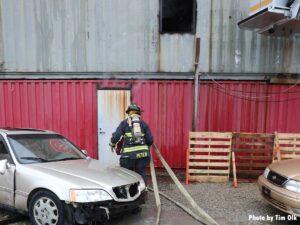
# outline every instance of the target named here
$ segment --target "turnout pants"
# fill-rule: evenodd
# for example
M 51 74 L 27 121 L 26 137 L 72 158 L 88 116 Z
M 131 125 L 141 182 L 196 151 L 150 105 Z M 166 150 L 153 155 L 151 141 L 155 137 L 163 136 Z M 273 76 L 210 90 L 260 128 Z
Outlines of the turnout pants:
M 134 171 L 141 175 L 146 185 L 147 185 L 146 167 L 150 162 L 150 157 L 145 157 L 136 159 L 132 159 L 124 157 L 121 157 L 120 160 L 120 166 L 127 169 Z

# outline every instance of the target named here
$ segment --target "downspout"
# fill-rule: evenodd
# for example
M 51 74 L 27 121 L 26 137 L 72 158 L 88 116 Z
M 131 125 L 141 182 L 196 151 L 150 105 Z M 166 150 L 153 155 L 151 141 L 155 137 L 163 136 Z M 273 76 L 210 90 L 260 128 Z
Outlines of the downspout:
M 210 9 L 209 13 L 210 11 L 209 18 L 210 18 L 209 21 L 209 57 L 208 55 L 209 59 L 209 66 L 208 71 L 211 72 L 212 72 L 212 39 L 213 41 L 212 37 L 212 35 L 213 37 L 212 32 L 213 27 L 212 29 L 213 24 L 212 26 L 213 16 L 213 11 L 212 13 L 213 7 L 213 0 L 211 0 L 210 3 Z
M 199 62 L 200 56 L 199 58 L 200 52 L 200 41 L 201 39 L 197 37 L 196 40 L 196 44 L 195 61 L 195 68 L 194 85 L 194 96 L 193 113 L 192 130 L 192 131 L 196 131 L 197 122 L 198 108 L 199 87 Z
M 197 116 L 198 112 L 198 100 L 199 92 L 198 94 L 199 82 L 198 67 L 197 65 L 194 79 L 194 97 L 193 112 L 193 116 L 192 131 L 196 131 Z

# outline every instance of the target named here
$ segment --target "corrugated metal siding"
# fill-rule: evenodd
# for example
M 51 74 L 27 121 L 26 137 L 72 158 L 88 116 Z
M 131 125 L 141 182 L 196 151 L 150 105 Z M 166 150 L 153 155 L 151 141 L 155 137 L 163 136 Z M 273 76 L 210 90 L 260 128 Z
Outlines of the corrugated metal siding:
M 53 130 L 62 134 L 67 137 L 80 147 L 87 150 L 92 157 L 97 157 L 97 116 L 96 85 L 103 87 L 128 87 L 132 85 L 132 101 L 140 104 L 144 111 L 143 117 L 149 124 L 154 135 L 155 141 L 168 162 L 174 167 L 183 167 L 185 163 L 185 151 L 188 141 L 188 132 L 191 127 L 192 97 L 192 82 L 171 81 L 167 82 L 161 81 L 57 81 L 46 80 L 48 81 L 0 81 L 0 127 L 10 126 L 21 127 L 29 127 Z
M 0 58 L 4 64 L 4 71 L 48 71 L 64 71 L 139 72 L 154 72 L 161 71 L 184 72 L 193 70 L 193 49 L 194 39 L 193 35 L 164 35 L 160 38 L 158 25 L 159 1 L 121 0 L 55 0 L 51 1 L 29 0 L 0 0 L 1 10 L 1 37 Z
M 132 95 L 133 97 L 133 101 L 141 105 L 144 110 L 143 116 L 149 123 L 155 138 L 155 142 L 165 158 L 170 165 L 177 168 L 185 166 L 185 150 L 188 145 L 188 134 L 192 123 L 191 116 L 192 114 L 193 90 L 191 82 L 169 81 L 164 82 L 158 81 L 146 81 L 142 82 L 134 82 Z M 155 156 L 155 161 L 157 164 L 158 161 Z
M 299 115 L 300 105 L 300 86 L 280 85 L 272 85 L 261 82 L 231 82 L 213 83 L 206 82 L 200 86 L 199 111 L 197 128 L 202 131 L 218 131 L 223 132 L 227 131 L 240 132 L 258 132 L 262 133 L 267 132 L 293 132 L 300 133 L 300 119 Z
M 160 60 L 159 71 L 172 72 L 190 72 L 194 71 L 194 61 L 193 57 L 195 54 L 195 36 L 190 34 L 182 34 L 184 35 L 176 34 L 168 35 L 170 34 L 165 34 L 160 36 Z
M 197 36 L 201 36 L 201 53 L 200 57 L 201 61 L 200 66 L 203 71 L 215 72 L 220 73 L 224 72 L 245 73 L 298 73 L 300 68 L 299 62 L 300 52 L 300 40 L 299 36 L 281 37 L 272 37 L 260 35 L 254 32 L 239 29 L 237 23 L 249 16 L 249 1 L 229 0 L 214 0 L 210 1 L 202 0 L 198 0 L 198 13 Z
M 97 157 L 97 110 L 96 91 L 97 85 L 104 87 L 127 87 L 132 86 L 132 100 L 141 106 L 144 110 L 143 117 L 149 124 L 155 138 L 155 142 L 170 165 L 175 168 L 185 168 L 185 151 L 188 145 L 188 136 L 192 123 L 193 97 L 193 83 L 189 81 L 151 81 L 141 80 L 137 81 L 107 80 L 75 80 L 71 81 L 43 80 L 31 81 L 22 80 L 20 81 L 0 81 L 0 127 L 9 126 L 48 129 L 61 133 L 67 137 L 80 147 L 87 150 L 92 157 Z M 198 131 L 231 131 L 254 132 L 295 132 L 300 133 L 300 118 L 298 112 L 300 108 L 300 86 L 274 85 L 258 82 L 225 82 L 217 83 L 201 82 L 200 87 L 198 127 Z M 250 95 L 256 97 L 256 101 L 244 100 Z M 262 96 L 271 96 L 267 101 Z M 159 165 L 157 160 L 156 156 L 154 161 Z
M 29 127 L 53 130 L 63 134 L 69 138 L 80 147 L 88 149 L 92 157 L 97 157 L 96 144 L 97 125 L 96 120 L 96 94 L 95 85 L 90 82 L 46 81 L 2 81 L 0 84 L 0 127 L 8 126 L 17 127 Z
M 159 1 L 119 0 L 56 0 L 50 1 L 28 0 L 0 0 L 1 14 L 0 63 L 3 63 L 2 70 L 9 71 L 45 71 L 72 71 L 131 72 L 193 72 L 195 35 L 189 34 L 170 34 L 159 35 Z M 259 35 L 254 32 L 239 29 L 237 23 L 249 15 L 249 1 L 227 0 L 197 0 L 198 5 L 197 26 L 197 34 L 201 39 L 200 69 L 205 72 L 228 73 L 298 73 L 300 66 L 298 62 L 300 55 L 300 36 L 280 38 Z
M 281 85 L 271 85 L 269 89 L 269 93 L 281 93 L 271 99 L 273 101 L 268 104 L 268 108 L 266 122 L 266 131 L 291 132 L 300 133 L 300 118 L 299 114 L 300 108 L 300 86 L 298 85 L 294 88 L 287 91 L 288 86 Z

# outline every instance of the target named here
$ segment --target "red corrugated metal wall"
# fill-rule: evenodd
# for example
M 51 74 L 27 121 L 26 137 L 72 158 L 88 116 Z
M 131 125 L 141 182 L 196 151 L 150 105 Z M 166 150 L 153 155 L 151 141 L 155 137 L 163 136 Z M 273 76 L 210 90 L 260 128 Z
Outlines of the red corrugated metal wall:
M 274 85 L 263 82 L 206 82 L 200 86 L 199 110 L 197 128 L 201 131 L 219 131 L 248 132 L 293 132 L 300 133 L 300 85 Z
M 96 144 L 96 133 L 97 129 L 96 116 L 96 90 L 94 82 L 74 81 L 0 81 L 0 126 L 3 127 L 9 126 L 14 127 L 28 127 L 52 130 L 63 134 L 69 138 L 80 147 L 85 148 L 89 151 L 92 157 L 97 157 Z
M 170 164 L 174 167 L 184 167 L 185 161 L 185 150 L 188 140 L 188 132 L 191 126 L 191 121 L 193 90 L 191 82 L 181 81 L 107 81 L 75 80 L 71 81 L 45 80 L 24 80 L 20 81 L 0 81 L 0 127 L 28 127 L 53 130 L 64 135 L 80 147 L 87 150 L 92 157 L 97 158 L 97 97 L 96 93 L 97 85 L 104 87 L 127 87 L 132 86 L 132 101 L 140 104 L 144 111 L 143 118 L 148 122 L 155 137 L 155 141 Z
M 170 165 L 175 168 L 185 168 L 185 152 L 188 142 L 188 133 L 191 128 L 193 103 L 193 81 L 154 81 L 138 80 L 134 81 L 100 80 L 9 80 L 0 82 L 0 126 L 30 127 L 53 130 L 66 136 L 81 148 L 86 149 L 92 157 L 97 158 L 97 104 L 96 93 L 97 85 L 104 87 L 127 87 L 132 86 L 132 99 L 144 109 L 143 117 L 149 124 L 155 137 L 155 141 Z M 231 131 L 254 132 L 300 132 L 300 117 L 298 112 L 300 108 L 300 86 L 278 85 L 272 85 L 260 82 L 224 82 L 218 83 L 210 82 L 200 83 L 199 111 L 197 127 L 201 131 Z

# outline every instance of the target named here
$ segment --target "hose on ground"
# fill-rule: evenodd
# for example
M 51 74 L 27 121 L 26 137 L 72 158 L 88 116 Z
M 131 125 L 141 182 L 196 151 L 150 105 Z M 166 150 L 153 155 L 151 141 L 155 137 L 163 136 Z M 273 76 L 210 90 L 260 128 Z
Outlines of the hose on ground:
M 173 203 L 177 206 L 183 210 L 192 217 L 196 220 L 202 224 L 204 224 L 205 225 L 201 219 L 193 212 L 185 206 L 180 203 L 177 201 L 176 201 L 172 198 L 165 194 L 160 191 L 159 190 L 159 194 L 168 200 Z M 155 191 L 152 188 L 148 187 L 148 189 L 153 192 Z
M 218 225 L 218 223 L 202 209 L 199 206 L 192 197 L 183 186 L 174 173 L 170 167 L 161 154 L 159 150 L 155 144 L 152 144 L 154 151 L 155 149 L 156 154 L 160 161 L 163 165 L 170 176 L 178 188 L 179 190 L 187 200 L 192 207 L 197 213 L 200 216 L 198 217 L 204 224 L 209 225 Z

